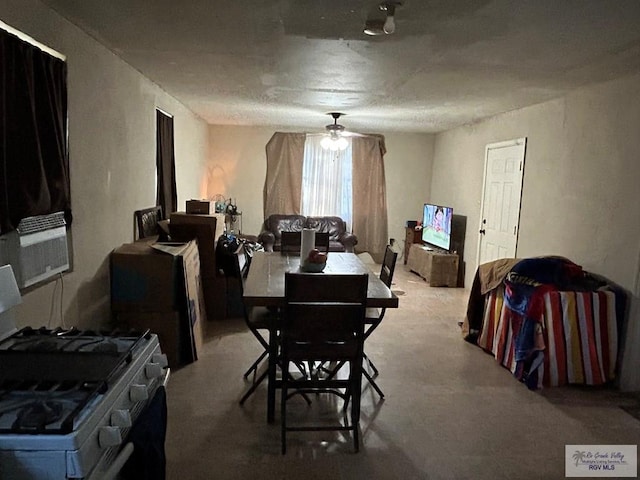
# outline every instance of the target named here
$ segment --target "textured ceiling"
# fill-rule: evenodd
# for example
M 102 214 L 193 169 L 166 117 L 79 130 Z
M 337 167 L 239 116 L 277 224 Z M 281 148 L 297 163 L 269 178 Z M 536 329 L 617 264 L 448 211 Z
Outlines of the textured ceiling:
M 384 18 L 376 0 L 241 0 L 224 2 L 216 0 L 42 0 L 46 4 L 97 39 L 209 123 L 239 125 L 263 125 L 277 128 L 320 129 L 332 120 L 325 113 L 338 110 L 348 115 L 340 120 L 349 130 L 372 132 L 437 132 L 499 113 L 552 99 L 580 86 L 640 71 L 640 0 L 405 0 L 396 11 L 396 34 L 370 38 L 362 32 L 367 19 Z

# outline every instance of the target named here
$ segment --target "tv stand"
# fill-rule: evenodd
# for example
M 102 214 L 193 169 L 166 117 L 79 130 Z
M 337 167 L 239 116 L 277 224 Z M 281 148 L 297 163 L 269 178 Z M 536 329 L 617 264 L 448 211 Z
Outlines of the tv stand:
M 459 258 L 457 254 L 435 249 L 418 244 L 411 245 L 407 261 L 407 265 L 409 269 L 423 278 L 433 287 L 441 286 L 454 287 L 458 286 L 458 268 Z
M 410 249 L 413 244 L 422 244 L 422 237 L 421 239 L 422 232 L 421 230 L 417 230 L 413 227 L 405 227 L 406 233 L 404 249 L 403 258 L 404 256 L 404 264 L 407 264 Z

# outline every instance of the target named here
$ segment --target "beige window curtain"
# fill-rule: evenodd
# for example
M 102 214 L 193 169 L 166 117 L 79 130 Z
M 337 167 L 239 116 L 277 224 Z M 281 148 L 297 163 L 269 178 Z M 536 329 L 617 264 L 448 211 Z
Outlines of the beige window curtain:
M 388 232 L 386 190 L 383 156 L 386 152 L 383 135 L 368 135 L 363 137 L 352 137 L 353 196 L 353 233 L 358 237 L 357 252 L 368 252 L 376 261 L 381 262 L 387 244 Z M 302 174 L 306 133 L 288 133 L 276 132 L 266 146 L 267 170 L 263 195 L 264 199 L 264 212 L 265 218 L 272 214 L 301 214 L 301 198 Z
M 352 189 L 352 179 L 353 175 L 351 141 L 349 140 L 346 150 L 331 151 L 322 147 L 321 142 L 324 137 L 317 135 L 308 135 L 305 144 L 303 170 L 301 211 L 303 216 L 340 216 L 346 223 L 348 231 L 352 231 L 352 204 L 353 200 Z
M 306 134 L 302 133 L 288 133 L 276 132 L 269 141 L 266 146 L 267 169 L 263 195 L 264 216 L 265 220 L 270 214 L 300 214 L 301 208 L 301 198 L 302 172 L 304 156 L 304 149 Z
M 355 251 L 362 252 L 367 251 L 378 263 L 382 261 L 387 243 L 388 231 L 386 191 L 386 185 L 383 156 L 386 152 L 384 137 L 380 135 L 371 135 L 363 137 L 352 137 L 353 188 L 353 232 L 359 240 Z

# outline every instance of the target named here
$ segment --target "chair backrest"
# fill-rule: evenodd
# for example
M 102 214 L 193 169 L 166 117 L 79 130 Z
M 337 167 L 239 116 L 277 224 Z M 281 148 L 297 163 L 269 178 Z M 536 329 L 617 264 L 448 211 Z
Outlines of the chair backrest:
M 291 253 L 300 252 L 301 242 L 301 232 L 290 232 L 283 231 L 281 234 L 281 253 Z
M 285 291 L 286 303 L 282 328 L 282 344 L 287 353 L 295 352 L 306 358 L 323 360 L 352 358 L 362 354 L 368 279 L 368 274 L 339 275 L 287 272 L 285 276 Z
M 248 255 L 243 244 L 241 244 L 233 251 L 230 250 L 223 253 L 224 255 L 229 257 L 228 261 L 220 262 L 223 264 L 222 268 L 225 275 L 228 277 L 243 279 L 247 276 L 250 264 Z
M 159 234 L 158 229 L 158 222 L 164 219 L 161 205 L 139 210 L 133 212 L 137 223 L 138 239 L 154 236 Z
M 283 231 L 281 234 L 281 253 L 299 253 L 301 246 L 301 232 L 296 231 L 288 232 Z M 326 253 L 329 251 L 329 232 L 315 232 L 315 247 Z
M 387 245 L 381 269 L 380 275 L 380 279 L 387 287 L 391 288 L 392 281 L 396 264 L 398 253 L 394 251 L 389 245 Z
M 315 246 L 321 251 L 327 254 L 329 250 L 330 234 L 329 232 L 315 232 Z

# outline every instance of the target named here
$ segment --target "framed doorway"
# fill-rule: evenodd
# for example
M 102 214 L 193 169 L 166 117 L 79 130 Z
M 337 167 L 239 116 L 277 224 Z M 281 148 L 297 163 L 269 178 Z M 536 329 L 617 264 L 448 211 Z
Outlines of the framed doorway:
M 516 257 L 519 223 L 526 145 L 526 137 L 503 142 L 488 144 L 485 149 L 485 161 L 478 247 L 478 265 L 501 258 L 512 258 Z

